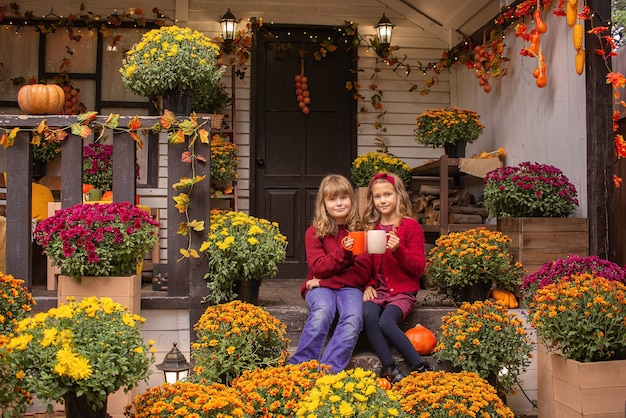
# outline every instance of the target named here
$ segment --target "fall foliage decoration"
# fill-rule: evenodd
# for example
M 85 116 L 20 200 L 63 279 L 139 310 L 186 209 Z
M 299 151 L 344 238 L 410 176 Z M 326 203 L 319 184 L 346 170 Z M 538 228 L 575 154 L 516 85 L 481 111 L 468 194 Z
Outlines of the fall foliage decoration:
M 62 86 L 62 89 L 64 93 L 64 99 L 63 114 L 70 115 L 68 114 L 76 115 L 87 111 L 86 107 L 81 103 L 79 103 L 78 94 L 80 90 L 74 87 L 69 81 L 65 81 Z
M 310 111 L 310 107 L 309 106 L 311 102 L 309 89 L 308 82 L 308 78 L 304 74 L 304 58 L 301 52 L 301 69 L 300 73 L 294 77 L 295 82 L 296 94 L 298 106 L 304 115 L 308 115 Z

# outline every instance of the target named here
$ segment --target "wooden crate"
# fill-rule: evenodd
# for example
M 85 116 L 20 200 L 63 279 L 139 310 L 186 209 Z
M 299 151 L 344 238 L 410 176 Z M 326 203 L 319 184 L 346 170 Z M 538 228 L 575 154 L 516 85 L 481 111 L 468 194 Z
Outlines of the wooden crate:
M 572 254 L 588 257 L 589 249 L 588 218 L 509 218 L 497 220 L 497 230 L 511 238 L 510 249 L 516 260 L 521 262 L 528 274 L 536 272 L 544 264 L 555 259 L 564 258 Z
M 556 354 L 551 354 L 552 360 L 552 378 L 554 401 L 554 417 L 559 418 L 624 418 L 624 406 L 626 402 L 626 360 L 603 361 L 584 363 L 565 358 Z

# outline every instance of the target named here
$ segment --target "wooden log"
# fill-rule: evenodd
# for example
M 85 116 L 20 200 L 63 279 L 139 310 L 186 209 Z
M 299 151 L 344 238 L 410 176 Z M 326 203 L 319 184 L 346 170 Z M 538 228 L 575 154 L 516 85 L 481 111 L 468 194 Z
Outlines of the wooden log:
M 471 214 L 467 214 L 449 213 L 448 218 L 448 222 L 451 224 L 483 224 L 483 218 L 479 215 Z
M 449 213 L 464 214 L 476 214 L 482 216 L 483 218 L 488 217 L 489 213 L 487 209 L 483 207 L 469 206 L 455 206 L 449 206 Z
M 439 196 L 440 194 L 440 187 L 437 185 L 421 185 L 419 191 L 420 195 L 432 195 Z
M 440 189 L 439 185 L 425 185 L 425 184 L 420 186 L 419 191 L 420 195 L 432 195 L 439 196 L 440 194 Z M 454 195 L 463 189 L 459 187 L 449 187 L 448 192 L 448 196 L 450 196 Z
M 434 199 L 432 202 L 431 207 L 432 205 L 433 209 L 438 210 L 436 211 L 440 210 L 441 202 L 441 200 L 439 199 Z
M 425 222 L 426 225 L 438 225 L 439 223 L 439 211 L 434 209 L 433 208 L 432 206 L 428 206 L 425 210 L 424 212 Z
M 415 214 L 423 212 L 424 210 L 429 204 L 428 198 L 424 196 L 420 196 L 414 204 L 413 207 L 413 214 Z
M 460 190 L 451 197 L 449 203 L 450 206 L 455 205 L 463 206 L 467 206 L 473 203 L 474 199 L 473 195 L 465 190 Z

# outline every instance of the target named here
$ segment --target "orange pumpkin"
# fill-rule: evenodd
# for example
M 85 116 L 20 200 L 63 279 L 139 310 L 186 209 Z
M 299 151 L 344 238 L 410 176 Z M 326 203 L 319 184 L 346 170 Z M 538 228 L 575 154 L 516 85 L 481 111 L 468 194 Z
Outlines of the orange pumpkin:
M 84 184 L 83 182 L 82 189 L 82 193 L 85 194 L 91 190 L 94 189 L 94 186 L 90 184 Z
M 412 328 L 404 332 L 416 350 L 420 355 L 428 355 L 432 352 L 436 345 L 436 338 L 434 334 L 427 328 L 420 324 L 417 324 Z
M 387 390 L 391 389 L 392 386 L 390 381 L 386 378 L 382 377 L 380 377 L 377 382 L 378 386 L 379 387 L 385 390 Z
M 55 84 L 33 84 L 22 86 L 18 92 L 17 99 L 20 109 L 26 113 L 35 115 L 44 114 L 57 114 L 61 112 L 64 104 L 65 94 L 62 88 Z

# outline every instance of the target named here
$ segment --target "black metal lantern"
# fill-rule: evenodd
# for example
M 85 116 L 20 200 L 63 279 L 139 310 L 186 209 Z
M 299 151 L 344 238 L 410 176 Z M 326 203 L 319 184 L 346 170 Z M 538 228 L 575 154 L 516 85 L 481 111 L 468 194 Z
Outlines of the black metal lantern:
M 222 37 L 225 42 L 231 42 L 234 40 L 236 32 L 238 21 L 229 9 L 226 12 L 219 21 L 221 29 Z
M 184 379 L 188 376 L 189 372 L 192 368 L 192 364 L 188 363 L 184 355 L 177 347 L 177 343 L 173 342 L 173 348 L 167 354 L 163 362 L 155 367 L 164 372 L 165 382 L 171 384 Z
M 395 25 L 391 23 L 391 21 L 386 17 L 384 13 L 380 19 L 375 27 L 380 46 L 387 48 L 391 45 L 392 32 Z

